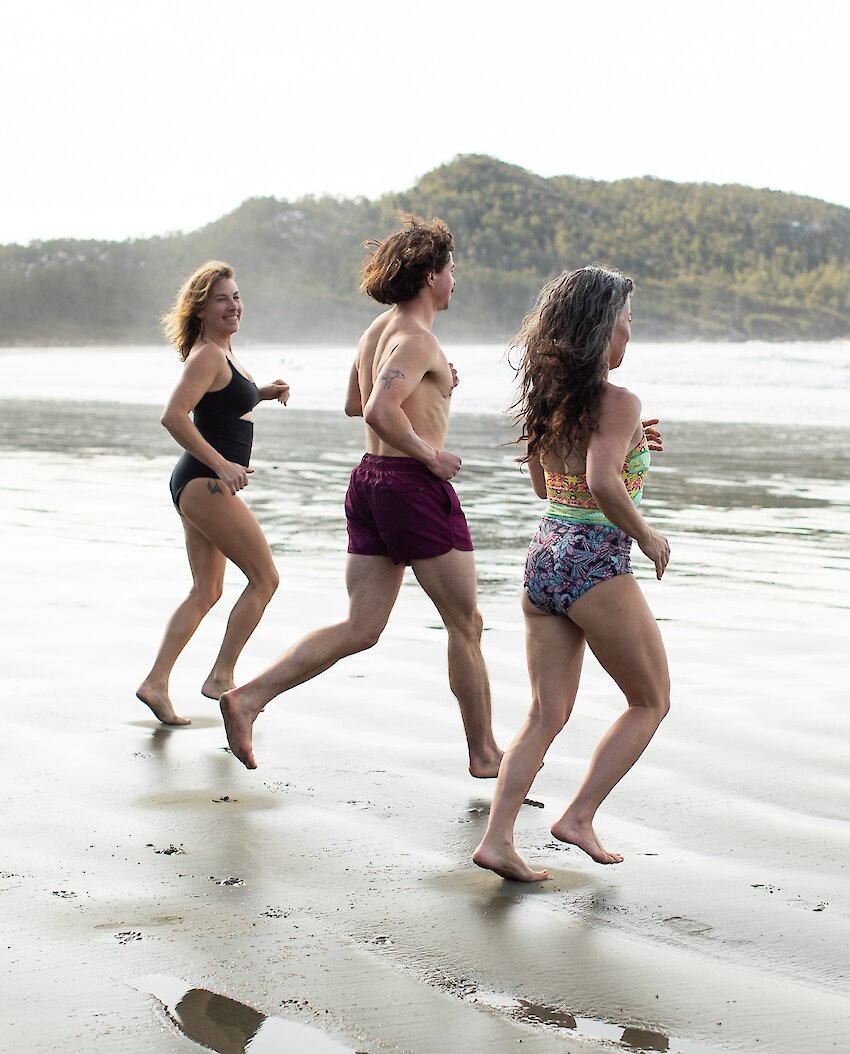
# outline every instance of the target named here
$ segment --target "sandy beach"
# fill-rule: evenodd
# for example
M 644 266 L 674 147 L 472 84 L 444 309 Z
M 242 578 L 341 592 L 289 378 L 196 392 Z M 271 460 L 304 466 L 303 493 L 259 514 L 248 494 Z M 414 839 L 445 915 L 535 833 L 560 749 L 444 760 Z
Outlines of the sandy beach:
M 230 569 L 224 597 L 178 662 L 171 693 L 191 728 L 162 728 L 133 696 L 170 612 L 189 584 L 180 528 L 166 489 L 176 450 L 149 407 L 2 399 L 0 562 L 6 610 L 0 878 L 5 1049 L 17 1052 L 332 1052 L 439 1054 L 446 1051 L 613 1052 L 820 1054 L 850 1046 L 850 712 L 847 701 L 850 559 L 846 457 L 850 429 L 795 428 L 781 436 L 743 425 L 671 425 L 647 488 L 646 513 L 672 539 L 673 563 L 657 584 L 638 553 L 635 566 L 664 633 L 673 675 L 673 709 L 645 756 L 604 805 L 597 824 L 605 844 L 626 854 L 623 865 L 605 868 L 551 838 L 547 829 L 571 797 L 595 743 L 622 706 L 617 691 L 589 658 L 574 717 L 551 751 L 519 818 L 518 848 L 553 879 L 525 888 L 473 867 L 469 857 L 485 826 L 492 784 L 468 777 L 460 721 L 445 674 L 445 634 L 433 609 L 410 577 L 382 642 L 271 704 L 256 726 L 257 771 L 245 771 L 227 751 L 217 708 L 199 692 L 241 577 Z M 362 446 L 359 426 L 334 413 L 258 414 L 254 476 L 247 496 L 272 542 L 282 584 L 238 669 L 247 678 L 306 630 L 342 616 L 345 607 L 342 493 Z M 529 704 L 518 591 L 524 549 L 541 508 L 518 476 L 500 419 L 470 415 L 453 420 L 451 440 L 465 459 L 457 484 L 476 541 L 497 734 L 506 746 Z

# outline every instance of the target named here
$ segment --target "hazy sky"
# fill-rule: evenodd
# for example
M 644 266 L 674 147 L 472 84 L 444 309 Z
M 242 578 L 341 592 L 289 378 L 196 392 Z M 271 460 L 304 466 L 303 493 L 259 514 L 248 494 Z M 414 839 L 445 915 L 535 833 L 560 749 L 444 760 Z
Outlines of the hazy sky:
M 796 192 L 849 206 L 847 49 L 850 38 L 850 5 L 843 0 L 714 0 L 707 4 L 684 0 L 550 0 L 434 0 L 357 3 L 352 0 L 204 0 L 26 0 L 4 13 L 0 63 L 6 148 L 3 154 L 0 244 L 68 236 L 119 239 L 197 228 L 254 196 L 367 195 L 407 189 L 423 174 L 461 153 L 485 153 L 546 176 L 562 173 L 607 180 L 648 174 L 677 181 L 736 183 Z

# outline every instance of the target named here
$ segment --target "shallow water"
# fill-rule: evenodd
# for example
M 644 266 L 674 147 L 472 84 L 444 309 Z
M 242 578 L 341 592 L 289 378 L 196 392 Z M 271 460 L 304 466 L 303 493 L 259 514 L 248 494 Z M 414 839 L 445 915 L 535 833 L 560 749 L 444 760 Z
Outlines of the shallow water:
M 826 779 L 848 787 L 850 720 L 841 674 L 850 623 L 850 493 L 845 464 L 850 429 L 788 428 L 779 447 L 773 433 L 755 425 L 672 424 L 665 430 L 666 452 L 655 455 L 645 495 L 644 513 L 670 538 L 673 559 L 661 584 L 636 548 L 632 564 L 668 637 L 708 630 L 730 635 L 736 646 L 752 638 L 753 655 L 733 679 L 736 729 L 757 728 L 770 713 L 770 726 L 758 731 L 786 766 L 760 787 L 748 777 L 744 748 L 735 780 L 741 792 L 788 806 L 814 819 L 836 820 L 844 813 Z M 110 559 L 126 559 L 137 545 L 177 552 L 181 532 L 166 487 L 177 449 L 148 406 L 0 401 L 0 445 L 5 465 L 10 527 L 23 530 L 46 519 L 59 545 L 98 539 L 108 575 Z M 348 475 L 361 454 L 361 423 L 330 412 L 264 408 L 257 414 L 255 472 L 245 496 L 263 526 L 284 576 L 308 576 L 317 590 L 339 599 L 346 538 L 342 504 Z M 492 630 L 506 629 L 521 639 L 518 595 L 526 547 L 542 507 L 515 463 L 510 430 L 498 416 L 466 414 L 453 420 L 448 446 L 463 453 L 464 467 L 455 481 L 475 540 L 481 605 Z M 693 706 L 708 704 L 723 655 L 704 656 L 682 645 L 683 680 L 694 679 Z M 122 517 L 122 492 L 149 486 L 157 496 L 143 524 Z M 739 747 L 730 741 L 722 761 L 713 757 L 711 739 L 706 744 L 705 770 L 722 772 Z M 795 661 L 796 638 L 816 647 L 818 668 L 805 667 Z M 74 498 L 95 475 L 101 482 L 96 505 L 80 506 Z M 799 803 L 786 793 L 788 772 L 796 773 L 805 791 Z M 607 693 L 590 671 L 584 683 L 591 700 Z M 709 704 L 723 711 L 730 704 L 728 687 Z M 803 722 L 799 694 L 808 682 Z M 520 647 L 511 661 L 522 663 Z
M 664 428 L 665 452 L 654 455 L 643 510 L 655 525 L 674 539 L 670 579 L 696 578 L 710 585 L 722 577 L 732 595 L 773 586 L 792 591 L 799 605 L 846 609 L 850 603 L 850 479 L 846 466 L 850 428 L 784 427 L 780 442 L 775 431 L 758 425 L 674 422 Z M 245 494 L 277 552 L 340 552 L 346 543 L 342 503 L 350 471 L 362 454 L 362 424 L 337 413 L 262 406 L 257 411 L 252 481 Z M 516 590 L 528 540 L 542 507 L 516 463 L 512 429 L 503 416 L 465 413 L 453 419 L 447 446 L 461 454 L 464 464 L 455 484 L 473 529 L 482 595 Z M 163 498 L 167 497 L 167 481 L 178 451 L 150 407 L 107 403 L 49 402 L 19 399 L 0 402 L 0 455 L 43 454 L 45 466 L 65 456 L 105 468 L 108 458 L 131 459 L 131 471 L 162 479 Z M 647 566 L 638 553 L 634 561 L 638 575 L 645 578 Z

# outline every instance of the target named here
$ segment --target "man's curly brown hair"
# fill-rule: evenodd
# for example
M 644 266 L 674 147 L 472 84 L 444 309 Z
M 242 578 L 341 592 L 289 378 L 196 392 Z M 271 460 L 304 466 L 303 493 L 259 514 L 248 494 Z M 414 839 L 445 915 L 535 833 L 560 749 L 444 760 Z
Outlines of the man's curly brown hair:
M 414 299 L 423 286 L 429 274 L 441 272 L 447 264 L 454 247 L 451 232 L 444 222 L 435 217 L 430 223 L 412 214 L 400 215 L 404 225 L 403 229 L 389 236 L 384 241 L 372 240 L 364 242 L 364 246 L 372 250 L 362 266 L 360 289 L 380 304 L 395 305 Z

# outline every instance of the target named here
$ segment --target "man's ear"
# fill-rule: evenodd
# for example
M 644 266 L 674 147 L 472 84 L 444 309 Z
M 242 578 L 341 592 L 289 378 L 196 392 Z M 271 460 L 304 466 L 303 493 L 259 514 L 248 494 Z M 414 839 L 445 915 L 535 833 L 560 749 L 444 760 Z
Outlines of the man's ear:
M 427 276 L 427 281 L 430 286 L 433 286 L 436 277 L 434 272 L 430 272 Z

